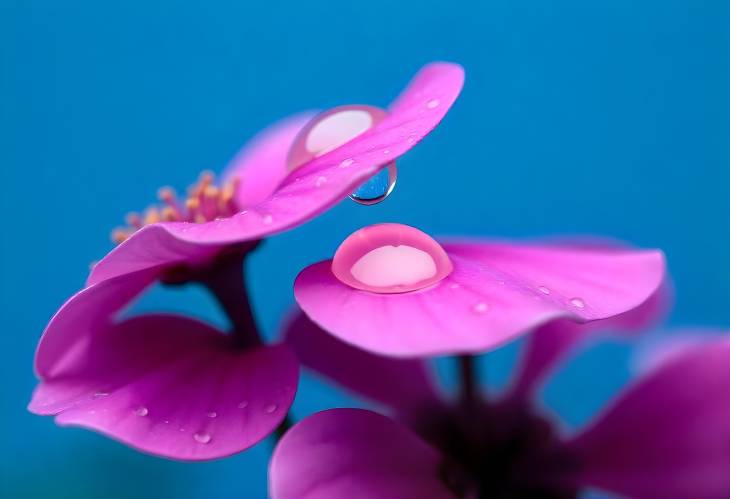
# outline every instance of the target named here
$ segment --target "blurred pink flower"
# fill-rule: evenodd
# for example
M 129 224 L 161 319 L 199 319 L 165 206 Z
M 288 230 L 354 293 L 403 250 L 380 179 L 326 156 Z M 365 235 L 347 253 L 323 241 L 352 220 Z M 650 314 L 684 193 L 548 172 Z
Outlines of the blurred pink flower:
M 272 499 L 331 499 L 343 497 L 376 497 L 383 499 L 414 497 L 434 499 L 498 497 L 531 498 L 573 498 L 589 487 L 637 499 L 722 499 L 730 497 L 730 406 L 727 395 L 730 384 L 730 342 L 727 335 L 702 342 L 687 342 L 682 350 L 659 359 L 585 428 L 569 436 L 558 430 L 553 417 L 534 403 L 534 392 L 555 362 L 572 351 L 576 341 L 564 341 L 565 337 L 585 338 L 584 327 L 561 321 L 547 324 L 529 336 L 526 356 L 510 390 L 499 400 L 488 400 L 474 385 L 463 390 L 459 398 L 451 401 L 439 393 L 424 360 L 380 357 L 339 342 L 301 315 L 291 321 L 287 336 L 304 365 L 385 408 L 393 419 L 363 409 L 333 409 L 312 415 L 293 427 L 278 444 L 270 465 L 270 488 Z M 658 309 L 647 304 L 627 317 L 593 323 L 590 328 L 632 328 L 649 321 Z M 570 327 L 566 335 L 561 326 Z
M 459 94 L 463 81 L 463 69 L 456 64 L 434 63 L 422 69 L 388 111 L 370 110 L 378 119 L 344 137 L 319 133 L 316 152 L 295 150 L 301 133 L 313 133 L 311 113 L 286 119 L 261 134 L 237 156 L 224 173 L 222 185 L 214 186 L 212 174 L 204 174 L 183 205 L 167 188 L 159 193 L 163 206 L 149 209 L 144 216 L 131 215 L 128 227 L 115 232 L 119 245 L 93 267 L 86 288 L 71 297 L 52 318 L 38 345 L 34 367 L 40 380 L 29 407 L 33 413 L 56 416 L 57 423 L 90 428 L 146 452 L 175 459 L 194 460 L 217 458 L 246 449 L 268 435 L 282 422 L 293 400 L 298 378 L 298 363 L 286 345 L 262 345 L 247 296 L 242 273 L 243 258 L 263 238 L 305 223 L 342 199 L 423 138 L 438 124 Z M 189 318 L 167 315 L 152 315 L 120 320 L 119 314 L 149 286 L 158 280 L 168 284 L 202 283 L 215 295 L 231 322 L 231 335 Z

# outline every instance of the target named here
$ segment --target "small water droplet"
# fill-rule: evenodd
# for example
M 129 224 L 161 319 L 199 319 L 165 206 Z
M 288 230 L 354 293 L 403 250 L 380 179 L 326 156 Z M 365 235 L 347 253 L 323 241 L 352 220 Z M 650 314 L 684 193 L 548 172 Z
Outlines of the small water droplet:
M 408 144 L 414 144 L 416 141 L 416 136 L 414 135 L 409 135 L 407 139 Z
M 94 393 L 94 395 L 92 395 L 96 398 L 99 398 L 108 396 L 109 394 L 108 392 L 103 392 L 101 391 Z
M 449 285 L 449 288 L 453 290 L 460 288 L 460 284 L 456 283 L 453 283 Z
M 272 215 L 268 214 L 266 214 L 263 218 L 262 220 L 264 224 L 268 225 L 272 223 L 273 222 L 273 218 Z
M 264 407 L 264 412 L 268 414 L 272 414 L 273 413 L 278 409 L 278 405 L 276 404 L 270 404 Z
M 249 405 L 248 401 L 242 401 L 236 406 L 240 409 L 245 409 Z
M 169 424 L 170 422 L 169 420 L 165 420 L 164 419 L 163 424 Z
M 384 155 L 389 155 L 391 152 L 391 150 L 389 149 L 385 149 L 383 152 Z
M 134 414 L 138 416 L 143 417 L 147 416 L 149 412 L 147 408 L 143 406 L 141 406 L 134 410 Z
M 211 411 L 207 413 L 207 416 L 210 418 L 215 418 L 217 417 L 217 413 L 215 411 Z
M 585 307 L 585 302 L 580 298 L 572 298 L 570 301 L 571 304 L 577 308 L 582 309 Z
M 354 160 L 350 158 L 347 158 L 342 161 L 339 166 L 341 167 L 339 168 L 347 168 L 354 164 Z
M 488 310 L 488 306 L 487 304 L 483 302 L 478 302 L 480 303 L 475 304 L 473 308 L 474 311 L 478 313 L 484 313 Z
M 440 100 L 435 98 L 428 101 L 427 100 L 426 107 L 429 109 L 433 109 L 439 106 L 440 102 Z
M 540 292 L 546 295 L 548 295 L 551 293 L 550 289 L 544 286 L 539 286 L 538 289 Z
M 321 176 L 316 179 L 315 184 L 316 187 L 320 187 L 326 183 L 327 182 L 327 178 L 323 176 Z
M 373 205 L 382 202 L 394 189 L 397 177 L 397 168 L 395 162 L 391 162 L 359 187 L 348 197 L 359 204 L 368 205 Z
M 193 436 L 194 440 L 202 444 L 208 444 L 212 439 L 211 435 L 209 433 L 205 432 L 197 432 L 193 434 Z
M 181 428 L 183 427 L 179 428 L 180 433 L 181 432 L 185 432 L 186 431 L 185 428 Z

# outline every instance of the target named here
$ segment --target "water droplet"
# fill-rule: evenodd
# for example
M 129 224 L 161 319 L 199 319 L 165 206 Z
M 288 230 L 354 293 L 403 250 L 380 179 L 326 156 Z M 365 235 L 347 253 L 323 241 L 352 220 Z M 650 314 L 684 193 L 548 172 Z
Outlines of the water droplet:
M 202 444 L 208 444 L 212 439 L 211 435 L 209 433 L 205 432 L 197 432 L 193 434 L 193 436 L 194 440 Z
M 215 411 L 211 411 L 207 413 L 207 416 L 210 418 L 215 418 L 217 417 L 217 413 Z
M 440 102 L 440 100 L 435 98 L 428 101 L 427 100 L 426 107 L 429 109 L 433 109 L 439 106 Z
M 354 164 L 354 160 L 350 158 L 347 158 L 340 163 L 340 168 L 347 168 Z
M 384 155 L 389 155 L 391 152 L 391 150 L 389 149 L 385 149 L 383 152 Z
M 104 392 L 100 391 L 93 394 L 94 398 L 99 398 L 108 396 L 109 394 L 108 392 Z
M 134 410 L 134 414 L 138 416 L 143 417 L 147 416 L 149 412 L 147 408 L 143 406 L 141 406 Z
M 317 178 L 315 182 L 316 187 L 320 187 L 326 183 L 327 182 L 327 178 L 323 176 L 321 176 Z
M 165 420 L 164 419 L 163 424 L 169 424 L 170 422 L 169 420 Z
M 319 114 L 303 127 L 293 142 L 288 154 L 287 160 L 288 170 L 293 170 L 313 159 L 335 149 L 351 140 L 374 126 L 387 116 L 387 112 L 376 107 L 363 105 L 348 105 L 334 108 Z
M 585 302 L 580 298 L 572 298 L 570 301 L 571 304 L 577 308 L 582 309 L 585 307 Z
M 460 284 L 456 283 L 453 283 L 449 285 L 449 288 L 453 290 L 458 289 L 460 288 Z
M 550 289 L 544 286 L 539 286 L 538 289 L 540 292 L 546 295 L 548 295 L 551 293 Z
M 367 205 L 372 205 L 382 202 L 394 189 L 397 178 L 397 168 L 395 162 L 391 162 L 350 194 L 350 199 L 360 204 Z
M 439 244 L 426 234 L 412 227 L 399 224 L 378 224 L 361 229 L 349 236 L 338 248 L 332 263 L 332 271 L 341 282 L 355 288 L 378 293 L 401 293 L 424 288 L 435 284 L 451 273 L 453 267 L 447 254 Z
M 242 401 L 236 406 L 240 409 L 245 409 L 249 405 L 248 401 Z
M 488 308 L 487 304 L 483 302 L 478 302 L 480 303 L 475 304 L 473 308 L 474 311 L 478 313 L 483 313 L 487 312 Z
M 264 407 L 264 412 L 268 414 L 272 414 L 273 413 L 278 409 L 278 405 L 276 404 L 270 404 Z
M 262 220 L 264 224 L 269 225 L 273 222 L 273 218 L 272 215 L 268 214 L 266 214 L 263 218 Z

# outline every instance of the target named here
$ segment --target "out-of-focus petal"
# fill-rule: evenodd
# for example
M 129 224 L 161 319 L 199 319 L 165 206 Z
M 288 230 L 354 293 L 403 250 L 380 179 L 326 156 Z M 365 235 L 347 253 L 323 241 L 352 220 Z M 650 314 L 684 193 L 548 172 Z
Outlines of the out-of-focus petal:
M 629 497 L 643 499 L 718 499 L 730 497 L 730 361 L 730 340 L 725 338 L 692 348 L 660 365 L 657 369 L 635 383 L 592 424 L 568 445 L 582 464 L 582 473 L 574 478 L 578 485 L 590 485 Z
M 259 239 L 296 227 L 315 217 L 346 197 L 358 186 L 370 178 L 387 164 L 405 153 L 430 132 L 443 118 L 457 97 L 463 85 L 464 71 L 459 65 L 447 63 L 432 63 L 423 68 L 391 107 L 388 116 L 371 129 L 339 147 L 310 161 L 289 175 L 273 193 L 261 202 L 231 217 L 198 224 L 175 222 L 163 222 L 144 227 L 114 249 L 94 267 L 88 281 L 90 285 L 121 274 L 132 272 L 164 263 L 171 264 L 207 258 L 225 245 Z
M 558 365 L 570 355 L 587 339 L 593 337 L 595 333 L 605 332 L 623 335 L 636 333 L 649 327 L 664 316 L 669 307 L 671 293 L 669 286 L 663 285 L 643 303 L 634 309 L 611 318 L 580 324 L 569 320 L 559 319 L 540 326 L 529 336 L 522 359 L 518 368 L 511 394 L 525 398 L 531 396 Z
M 443 245 L 454 267 L 451 275 L 429 288 L 405 293 L 381 294 L 355 289 L 339 281 L 331 271 L 331 261 L 320 262 L 302 271 L 295 282 L 295 296 L 300 306 L 311 319 L 341 340 L 370 351 L 393 356 L 414 356 L 456 353 L 472 353 L 488 351 L 550 320 L 564 318 L 580 323 L 616 316 L 638 306 L 653 294 L 662 281 L 664 273 L 664 257 L 660 251 L 580 249 L 565 247 L 473 242 Z
M 80 345 L 76 355 L 51 376 L 44 377 L 35 392 L 29 410 L 39 414 L 56 414 L 57 424 L 79 426 L 97 431 L 144 452 L 179 460 L 206 460 L 230 455 L 250 447 L 270 434 L 283 420 L 294 398 L 298 377 L 298 364 L 294 355 L 285 344 L 237 351 L 225 335 L 198 321 L 176 316 L 152 315 L 133 318 L 88 336 L 88 341 Z
M 277 445 L 270 466 L 270 490 L 272 499 L 323 499 L 358 498 L 398 499 L 409 498 L 456 499 L 442 482 L 440 476 L 441 457 L 436 451 L 405 427 L 383 416 L 369 411 L 354 409 L 334 409 L 310 416 L 292 428 Z
M 414 410 L 429 405 L 438 404 L 438 395 L 427 362 L 422 359 L 397 359 L 376 355 L 354 347 L 339 340 L 321 329 L 302 313 L 298 311 L 289 321 L 285 328 L 285 340 L 295 352 L 303 365 L 361 396 L 400 411 Z
M 262 202 L 272 194 L 290 172 L 287 166 L 287 156 L 290 148 L 300 130 L 307 124 L 316 113 L 312 112 L 304 112 L 284 119 L 272 125 L 253 138 L 236 156 L 227 167 L 222 175 L 224 182 L 237 178 L 238 182 L 235 198 L 239 207 L 244 209 Z

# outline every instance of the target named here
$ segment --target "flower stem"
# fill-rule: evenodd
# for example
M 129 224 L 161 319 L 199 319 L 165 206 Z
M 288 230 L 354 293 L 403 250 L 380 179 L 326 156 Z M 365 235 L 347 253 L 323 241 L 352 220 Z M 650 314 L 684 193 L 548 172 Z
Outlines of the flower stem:
M 474 356 L 470 355 L 460 355 L 458 358 L 460 381 L 460 395 L 461 401 L 464 406 L 473 408 L 476 404 L 478 395 L 477 393 L 476 380 L 477 376 Z

